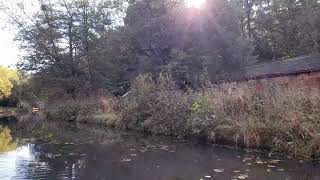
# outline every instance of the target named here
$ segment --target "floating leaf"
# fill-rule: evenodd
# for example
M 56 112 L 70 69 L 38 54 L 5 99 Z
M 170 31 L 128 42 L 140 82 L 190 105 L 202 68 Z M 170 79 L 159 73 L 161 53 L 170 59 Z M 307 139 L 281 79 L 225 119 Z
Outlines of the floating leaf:
M 272 164 L 276 164 L 282 161 L 280 160 L 271 160 L 268 162 Z
M 271 168 L 275 168 L 277 166 L 271 165 L 267 165 L 267 167 Z
M 225 172 L 224 171 L 224 169 L 214 169 L 213 171 L 217 173 Z
M 133 161 L 131 159 L 127 158 L 126 158 L 121 161 L 126 162 L 128 162 Z
M 244 158 L 243 161 L 244 162 L 252 160 L 252 158 Z
M 240 175 L 236 178 L 244 180 L 245 179 L 249 177 L 247 174 L 242 174 Z
M 258 164 L 263 164 L 263 162 L 258 160 L 255 162 Z

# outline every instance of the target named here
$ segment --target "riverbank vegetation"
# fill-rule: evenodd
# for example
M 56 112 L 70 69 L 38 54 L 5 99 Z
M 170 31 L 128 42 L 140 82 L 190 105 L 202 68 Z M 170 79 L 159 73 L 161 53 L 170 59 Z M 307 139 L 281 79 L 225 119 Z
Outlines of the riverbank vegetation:
M 320 105 L 319 90 L 315 89 L 312 92 L 302 88 L 294 88 L 290 89 L 276 84 L 268 86 L 264 89 L 257 88 L 257 84 L 253 83 L 229 83 L 217 85 L 210 84 L 197 91 L 192 90 L 184 91 L 180 90 L 170 78 L 171 77 L 162 75 L 154 81 L 149 75 L 138 77 L 133 86 L 132 94 L 125 98 L 120 109 L 120 119 L 114 125 L 131 129 L 137 129 L 157 134 L 167 135 L 181 137 L 187 137 L 194 136 L 207 139 L 212 142 L 238 146 L 239 147 L 268 149 L 271 152 L 289 154 L 293 156 L 307 158 L 319 158 L 320 150 L 319 152 L 320 129 L 319 125 Z
M 261 90 L 253 83 L 231 83 L 235 80 L 244 77 L 244 69 L 249 66 L 264 62 L 276 61 L 320 52 L 319 21 L 320 4 L 317 0 L 303 1 L 293 1 L 208 0 L 202 7 L 187 7 L 183 0 L 155 0 L 125 1 L 58 0 L 54 1 L 34 1 L 33 7 L 39 7 L 35 12 L 27 8 L 31 4 L 3 5 L 0 10 L 9 16 L 8 22 L 18 29 L 17 39 L 26 53 L 17 66 L 21 72 L 28 72 L 28 81 L 17 88 L 19 104 L 31 107 L 35 106 L 43 108 L 48 119 L 103 123 L 109 126 L 126 129 L 134 129 L 156 134 L 184 137 L 196 136 L 217 143 L 233 144 L 240 147 L 259 148 L 306 158 L 316 158 L 320 157 L 319 136 L 319 91 L 299 88 L 289 88 L 275 83 Z

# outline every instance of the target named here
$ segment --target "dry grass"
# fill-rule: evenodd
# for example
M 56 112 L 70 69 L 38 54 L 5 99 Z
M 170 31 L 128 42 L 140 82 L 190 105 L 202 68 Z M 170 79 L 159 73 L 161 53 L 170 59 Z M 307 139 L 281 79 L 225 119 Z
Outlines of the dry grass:
M 153 78 L 149 75 L 139 77 L 135 83 L 130 97 L 123 100 L 123 105 L 120 112 L 121 118 L 120 123 L 123 127 L 148 131 L 157 134 L 161 134 L 179 136 L 195 136 L 204 137 L 216 143 L 226 143 L 249 148 L 256 148 L 267 149 L 273 152 L 278 152 L 306 158 L 318 158 L 320 155 L 320 93 L 318 89 L 287 88 L 276 84 L 272 84 L 262 87 L 258 84 L 252 83 L 244 83 L 240 84 L 234 83 L 215 85 L 210 85 L 198 92 L 191 91 L 187 92 L 179 90 L 171 80 L 169 75 L 161 75 L 157 78 Z

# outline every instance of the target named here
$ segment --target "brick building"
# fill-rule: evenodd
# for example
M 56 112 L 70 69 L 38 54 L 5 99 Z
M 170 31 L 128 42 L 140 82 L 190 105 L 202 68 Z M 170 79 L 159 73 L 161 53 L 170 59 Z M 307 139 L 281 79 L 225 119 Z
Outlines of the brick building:
M 278 84 L 283 85 L 287 87 L 302 87 L 310 89 L 311 88 L 315 88 L 320 89 L 320 55 L 313 55 L 311 56 L 307 56 L 279 61 L 272 62 L 268 63 L 264 63 L 252 66 L 247 67 L 245 70 L 245 80 L 247 81 L 256 83 L 262 85 L 271 84 Z M 245 81 L 240 81 L 241 84 Z

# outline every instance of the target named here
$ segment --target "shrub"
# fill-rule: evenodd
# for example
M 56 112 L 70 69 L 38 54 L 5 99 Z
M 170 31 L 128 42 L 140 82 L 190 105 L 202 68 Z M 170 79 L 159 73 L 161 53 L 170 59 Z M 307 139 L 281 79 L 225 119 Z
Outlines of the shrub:
M 45 113 L 46 111 L 47 118 L 51 120 L 62 120 L 75 121 L 79 115 L 80 113 L 80 109 L 81 109 L 80 105 L 74 102 L 68 102 L 60 104 L 57 105 L 53 105 L 49 107 L 47 107 Z
M 184 136 L 188 134 L 187 121 L 190 111 L 191 98 L 187 93 L 179 90 L 171 79 L 170 75 L 165 74 L 161 74 L 157 77 L 153 77 L 149 74 L 138 76 L 138 78 L 134 83 L 131 94 L 123 100 L 123 107 L 121 112 L 122 116 L 123 124 L 126 128 L 140 129 L 146 131 L 152 132 L 156 134 L 161 134 L 179 136 Z

